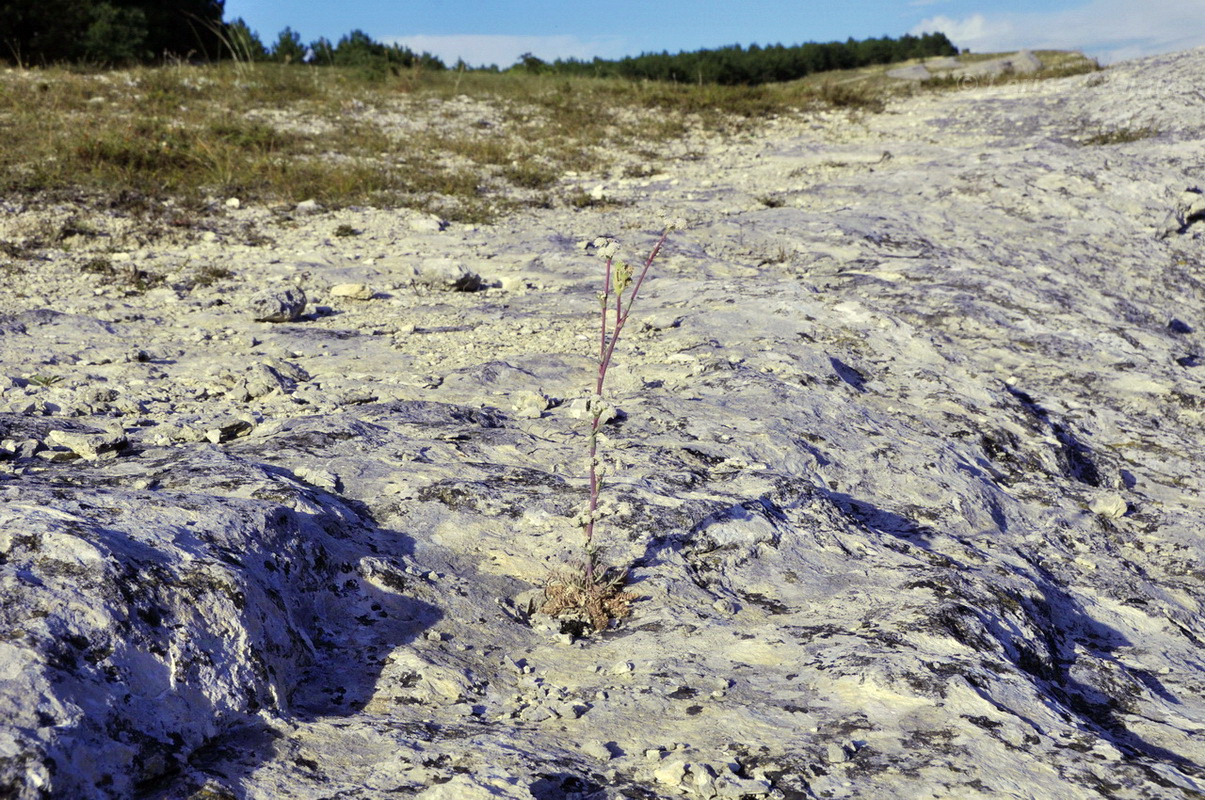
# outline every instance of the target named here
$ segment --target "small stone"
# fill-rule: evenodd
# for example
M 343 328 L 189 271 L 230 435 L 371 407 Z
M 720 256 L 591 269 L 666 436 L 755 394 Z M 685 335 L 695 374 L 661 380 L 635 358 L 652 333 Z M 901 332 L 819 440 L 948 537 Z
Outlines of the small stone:
M 686 761 L 676 760 L 667 761 L 653 771 L 653 778 L 658 782 L 668 786 L 677 786 L 681 785 L 686 776 L 688 767 Z
M 1193 200 L 1188 205 L 1186 213 L 1186 217 L 1190 219 L 1194 219 L 1198 217 L 1205 216 L 1205 195 L 1197 194 Z
M 448 223 L 438 217 L 430 215 L 412 217 L 409 221 L 409 227 L 416 232 L 439 232 L 443 230 L 447 227 Z
M 830 744 L 826 746 L 825 755 L 825 759 L 827 763 L 841 763 L 846 761 L 848 757 L 844 747 L 837 744 Z
M 62 431 L 56 431 L 49 432 L 48 438 L 53 442 L 67 448 L 80 457 L 86 460 L 96 460 L 103 457 L 114 457 L 119 451 L 127 446 L 128 442 L 124 432 L 114 431 L 99 433 L 89 433 Z
M 715 796 L 721 798 L 742 798 L 764 796 L 770 794 L 772 787 L 767 780 L 743 779 L 733 775 L 726 774 L 718 777 L 715 781 Z
M 205 430 L 186 424 L 177 424 L 165 422 L 156 427 L 160 438 L 169 442 L 198 442 L 205 439 Z
M 331 287 L 330 294 L 335 297 L 357 300 L 368 300 L 372 298 L 374 294 L 373 290 L 367 284 L 361 283 L 343 283 Z
M 313 199 L 308 199 L 298 203 L 294 208 L 294 213 L 304 216 L 319 214 L 324 210 L 323 206 L 317 201 Z
M 303 313 L 307 300 L 304 292 L 298 288 L 287 288 L 285 289 L 268 289 L 260 292 L 251 298 L 250 302 L 252 315 L 256 321 L 277 323 L 294 321 Z
M 237 209 L 241 207 L 241 202 L 239 198 L 235 197 L 230 197 L 225 202 L 225 207 L 232 209 Z
M 416 284 L 443 291 L 471 292 L 481 289 L 483 284 L 480 275 L 468 269 L 464 264 L 449 258 L 437 258 L 426 260 L 414 269 L 414 280 Z
M 710 798 L 716 796 L 716 780 L 717 774 L 715 770 L 706 764 L 691 765 L 689 783 L 697 796 L 704 798 Z
M 725 615 L 732 615 L 736 613 L 737 609 L 737 605 L 731 600 L 727 598 L 722 598 L 717 600 L 712 604 L 714 609 Z
M 581 717 L 588 711 L 590 707 L 584 704 L 577 702 L 564 702 L 555 707 L 556 713 L 563 718 L 572 719 L 576 719 Z
M 248 434 L 254 427 L 252 423 L 241 419 L 232 419 L 221 423 L 215 427 L 207 429 L 205 433 L 205 438 L 215 444 L 228 441 Z
M 584 753 L 592 757 L 602 761 L 607 761 L 614 757 L 608 745 L 600 740 L 589 740 L 583 744 L 582 748 Z
M 1128 509 L 1128 504 L 1119 494 L 1109 493 L 1093 499 L 1089 504 L 1089 508 L 1092 512 L 1109 519 L 1115 519 L 1124 516 Z
M 553 711 L 544 705 L 537 704 L 527 707 L 520 712 L 519 718 L 528 722 L 542 722 L 547 721 L 556 717 Z
M 630 662 L 619 662 L 612 666 L 611 670 L 612 674 L 626 674 L 634 671 L 634 665 Z
M 541 393 L 533 391 L 521 391 L 514 394 L 511 399 L 513 412 L 516 417 L 526 419 L 539 419 L 550 404 L 549 398 Z
M 680 327 L 685 318 L 682 315 L 670 312 L 659 312 L 655 311 L 645 316 L 642 320 L 642 325 L 645 330 L 651 330 L 662 331 Z

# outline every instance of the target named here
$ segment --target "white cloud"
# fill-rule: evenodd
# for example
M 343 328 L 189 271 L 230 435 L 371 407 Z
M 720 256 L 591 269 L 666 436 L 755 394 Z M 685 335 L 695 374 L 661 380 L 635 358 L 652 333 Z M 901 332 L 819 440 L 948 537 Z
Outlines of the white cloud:
M 575 58 L 588 60 L 594 57 L 615 58 L 623 55 L 622 39 L 614 38 L 585 39 L 569 35 L 543 36 L 529 35 L 416 35 L 411 36 L 384 38 L 383 42 L 400 44 L 417 52 L 431 52 L 450 66 L 460 59 L 473 66 L 496 64 L 503 68 L 511 66 L 525 53 L 530 53 L 546 61 L 562 58 Z
M 983 14 L 976 14 L 962 19 L 955 19 L 942 15 L 929 18 L 914 26 L 910 33 L 917 34 L 932 32 L 943 32 L 957 46 L 975 51 L 983 51 L 994 49 L 983 44 L 1012 40 L 1012 24 L 1004 19 L 988 20 Z
M 976 52 L 998 52 L 1022 48 L 1039 49 L 1078 49 L 1107 63 L 1122 59 L 1205 46 L 1205 0 L 1089 0 L 1074 8 L 1049 12 L 980 14 L 958 19 L 940 15 L 923 20 L 912 28 L 913 33 L 940 31 L 946 33 L 955 45 Z

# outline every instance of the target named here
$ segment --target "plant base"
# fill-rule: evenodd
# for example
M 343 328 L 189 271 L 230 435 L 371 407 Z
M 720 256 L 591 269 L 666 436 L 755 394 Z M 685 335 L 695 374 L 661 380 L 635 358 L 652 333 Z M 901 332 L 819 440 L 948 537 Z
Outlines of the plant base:
M 549 579 L 544 591 L 546 600 L 539 612 L 550 616 L 587 623 L 596 631 L 605 630 L 613 620 L 620 620 L 630 615 L 632 603 L 638 599 L 638 595 L 624 590 L 628 575 L 627 571 L 602 567 L 590 556 L 594 566 L 593 575 L 589 575 L 585 563 L 575 565 L 571 570 L 554 573 Z

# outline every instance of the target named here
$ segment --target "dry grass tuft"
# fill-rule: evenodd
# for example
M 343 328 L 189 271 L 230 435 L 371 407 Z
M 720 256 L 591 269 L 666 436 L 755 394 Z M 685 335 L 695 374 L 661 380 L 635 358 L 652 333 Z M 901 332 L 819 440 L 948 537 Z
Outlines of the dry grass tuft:
M 602 568 L 596 564 L 592 574 L 584 564 L 569 570 L 555 573 L 544 588 L 546 601 L 539 611 L 550 616 L 587 623 L 596 631 L 603 631 L 614 621 L 623 619 L 630 615 L 632 603 L 639 599 L 637 595 L 624 590 L 628 575 L 626 571 Z
M 1140 127 L 1125 127 L 1110 129 L 1101 128 L 1096 132 L 1080 140 L 1080 144 L 1084 146 L 1105 146 L 1130 143 L 1160 136 L 1161 131 L 1156 127 L 1148 125 Z

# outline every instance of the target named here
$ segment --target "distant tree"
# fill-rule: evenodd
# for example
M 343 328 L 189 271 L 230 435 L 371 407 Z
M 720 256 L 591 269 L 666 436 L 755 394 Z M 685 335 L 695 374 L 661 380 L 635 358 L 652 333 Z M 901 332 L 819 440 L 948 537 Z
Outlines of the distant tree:
M 298 33 L 293 31 L 289 26 L 280 32 L 277 41 L 271 49 L 271 59 L 283 63 L 302 63 L 306 50 Z
M 146 14 L 141 8 L 131 7 L 120 8 L 103 1 L 94 7 L 92 21 L 84 32 L 82 40 L 82 56 L 89 61 L 110 64 L 145 61 L 153 54 L 147 49 L 148 32 Z
M 216 57 L 219 51 L 224 0 L 0 0 L 0 59 L 26 65 L 85 61 L 105 63 L 153 60 L 166 55 Z
M 546 62 L 529 52 L 526 52 L 520 55 L 513 68 L 519 69 L 532 74 L 538 74 L 547 70 L 548 66 Z
M 315 52 L 315 63 L 358 68 L 366 76 L 382 79 L 391 74 L 397 74 L 400 69 L 418 66 L 430 69 L 443 70 L 447 67 L 438 57 L 426 52 L 417 54 L 408 48 L 398 44 L 385 44 L 374 40 L 362 30 L 355 30 L 340 38 L 337 45 L 333 46 L 323 38 L 310 46 Z
M 387 59 L 387 47 L 375 41 L 362 30 L 357 29 L 342 37 L 333 51 L 333 63 L 342 66 L 363 66 L 373 61 Z
M 238 19 L 225 24 L 222 37 L 225 51 L 224 55 L 229 54 L 234 60 L 242 62 L 263 61 L 267 60 L 270 55 L 257 34 L 251 30 L 242 19 Z
M 307 51 L 313 53 L 311 63 L 322 65 L 330 65 L 334 63 L 334 55 L 335 47 L 326 37 L 322 37 L 310 43 Z

